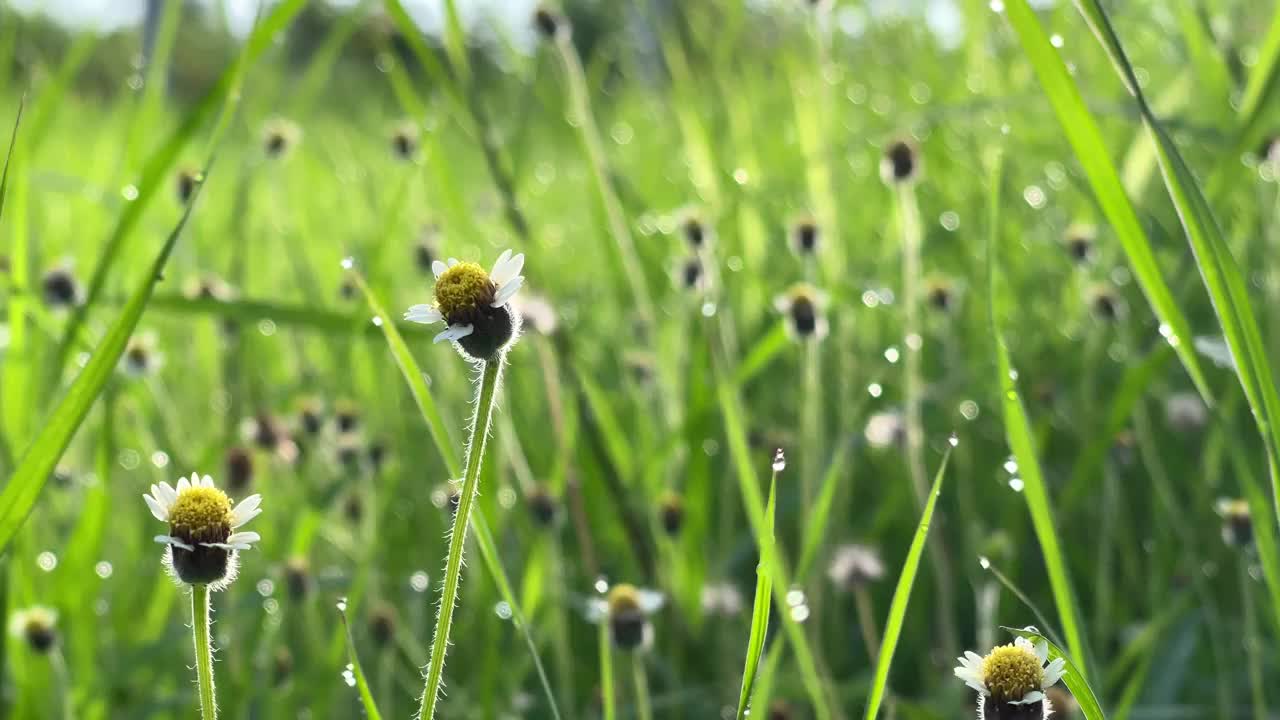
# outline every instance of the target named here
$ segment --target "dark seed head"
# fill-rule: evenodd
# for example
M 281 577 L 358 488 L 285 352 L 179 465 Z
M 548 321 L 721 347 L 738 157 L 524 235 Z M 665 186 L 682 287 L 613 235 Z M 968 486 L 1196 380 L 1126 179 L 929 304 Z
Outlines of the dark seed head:
M 568 27 L 566 18 L 554 11 L 545 7 L 538 7 L 534 14 L 534 24 L 540 35 L 546 39 L 554 39 L 561 30 L 567 31 Z
M 552 495 L 549 489 L 542 485 L 537 485 L 528 492 L 526 499 L 530 512 L 534 520 L 539 526 L 548 527 L 554 523 L 558 513 L 558 502 Z
M 393 641 L 396 635 L 398 618 L 395 607 L 384 602 L 374 606 L 370 613 L 369 622 L 370 636 L 379 647 L 385 647 Z
M 1045 701 L 1022 704 L 1017 704 L 1001 702 L 989 695 L 979 693 L 978 708 L 978 717 L 982 720 L 1045 720 Z
M 391 144 L 394 155 L 398 158 L 404 160 L 411 160 L 416 155 L 419 139 L 419 130 L 417 126 L 411 123 L 404 123 L 392 133 Z
M 798 221 L 791 230 L 793 250 L 800 256 L 807 256 L 815 254 L 819 247 L 820 235 L 818 226 L 812 218 L 805 218 Z
M 792 706 L 783 700 L 775 700 L 770 705 L 767 712 L 767 720 L 794 720 L 797 716 Z
M 609 621 L 612 639 L 615 646 L 623 650 L 632 650 L 644 646 L 649 630 L 648 620 L 640 610 L 632 610 L 610 615 Z
M 57 644 L 58 634 L 56 626 L 56 613 L 52 610 L 42 607 L 33 607 L 26 610 L 20 611 L 14 615 L 14 630 L 27 644 L 32 651 L 41 654 L 47 653 Z
M 669 535 L 673 536 L 678 535 L 682 527 L 684 516 L 684 508 L 681 496 L 673 491 L 665 492 L 659 502 L 659 517 L 664 531 Z
M 1247 547 L 1252 544 L 1254 536 L 1250 509 L 1246 501 L 1238 499 L 1224 499 L 1218 499 L 1215 510 L 1223 520 L 1222 537 L 1228 545 L 1239 548 Z
M 239 446 L 235 446 L 227 450 L 225 460 L 227 476 L 227 487 L 231 494 L 235 496 L 243 495 L 252 482 L 254 473 L 253 460 L 251 453 L 245 448 Z
M 415 265 L 421 273 L 434 277 L 432 266 L 437 257 L 435 238 L 439 230 L 433 225 L 428 225 L 424 230 L 413 251 Z
M 1077 224 L 1068 227 L 1062 238 L 1072 260 L 1077 264 L 1087 264 L 1093 259 L 1096 236 L 1096 231 L 1090 226 Z
M 952 309 L 954 299 L 954 295 L 952 287 L 950 283 L 944 280 L 938 280 L 931 283 L 928 287 L 926 293 L 927 302 L 933 308 L 942 312 L 946 312 Z
M 254 420 L 252 438 L 255 444 L 263 450 L 275 450 L 283 439 L 283 435 L 276 419 L 266 412 L 259 412 Z
M 695 257 L 686 260 L 682 265 L 680 271 L 680 277 L 683 288 L 687 290 L 691 290 L 697 288 L 701 285 L 703 277 L 703 268 L 700 260 Z
M 298 422 L 305 434 L 312 436 L 316 435 L 322 430 L 324 419 L 323 410 L 320 402 L 313 398 L 307 398 L 300 403 L 298 413 Z
M 469 357 L 479 360 L 494 360 L 518 337 L 521 326 L 521 317 L 512 311 L 510 303 L 495 308 L 488 306 L 476 308 L 469 319 L 473 327 L 472 334 L 455 341 Z
M 62 308 L 78 304 L 80 297 L 80 285 L 69 269 L 60 267 L 49 270 L 42 279 L 42 290 L 45 303 L 54 308 Z
M 807 337 L 813 334 L 817 328 L 817 311 L 814 303 L 807 297 L 793 299 L 790 315 L 795 332 L 802 337 Z
M 359 522 L 363 515 L 363 499 L 359 494 L 354 492 L 346 496 L 342 508 L 343 514 L 350 523 L 355 524 Z
M 919 162 L 918 151 L 914 145 L 904 140 L 892 141 L 886 148 L 881 163 L 881 177 L 887 184 L 900 184 L 913 181 L 919 175 Z
M 682 233 L 685 241 L 692 250 L 696 251 L 702 248 L 706 242 L 707 238 L 707 233 L 700 219 L 695 216 L 689 216 L 684 221 L 682 225 Z
M 359 428 L 360 420 L 360 415 L 355 403 L 348 401 L 344 401 L 337 404 L 334 415 L 335 425 L 339 433 L 350 433 L 355 431 Z
M 1120 318 L 1124 311 L 1123 303 L 1117 295 L 1108 288 L 1096 288 L 1092 293 L 1090 300 L 1090 306 L 1096 318 L 1108 322 L 1114 321 Z
M 387 458 L 388 454 L 387 444 L 380 440 L 375 440 L 368 445 L 367 452 L 368 458 L 371 469 L 376 473 L 380 472 Z
M 292 556 L 286 562 L 284 568 L 285 583 L 290 597 L 295 601 L 301 601 L 309 595 L 313 586 L 313 578 L 309 561 L 304 556 Z
M 235 568 L 234 551 L 202 544 L 194 544 L 192 551 L 172 545 L 168 546 L 171 566 L 176 577 L 183 583 L 189 585 L 215 585 L 225 582 L 229 576 L 234 576 Z M 223 537 L 215 542 L 225 542 L 227 537 Z
M 344 280 L 339 287 L 339 295 L 342 300 L 352 300 L 357 296 L 358 290 L 355 284 L 349 280 Z
M 200 173 L 191 169 L 183 169 L 178 172 L 176 179 L 175 189 L 177 197 L 180 203 L 186 205 L 189 201 L 200 181 Z

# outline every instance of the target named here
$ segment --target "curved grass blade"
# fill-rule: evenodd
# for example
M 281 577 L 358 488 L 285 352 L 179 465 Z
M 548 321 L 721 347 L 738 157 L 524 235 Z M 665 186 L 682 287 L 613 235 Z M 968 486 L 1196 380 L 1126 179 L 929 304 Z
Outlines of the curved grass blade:
M 307 4 L 307 0 L 286 0 L 273 8 L 271 12 L 251 33 L 238 56 L 169 138 L 147 160 L 142 171 L 135 198 L 126 205 L 106 242 L 89 281 L 84 302 L 75 309 L 69 318 L 54 361 L 49 367 L 55 378 L 63 370 L 89 311 L 98 300 L 127 240 L 140 221 L 144 212 L 161 188 L 168 185 L 168 175 L 182 150 L 229 97 L 228 105 L 238 102 L 239 89 L 247 70 L 270 46 L 276 35 L 287 27 L 295 15 Z M 211 146 L 217 143 L 219 132 L 215 131 Z
M 1011 366 L 1008 349 L 997 319 L 996 270 L 995 258 L 1000 216 L 1001 161 L 997 159 L 992 170 L 987 246 L 988 306 L 997 360 L 998 378 L 1002 401 L 1006 439 L 1016 461 L 1023 484 L 1023 497 L 1026 502 L 1041 549 L 1066 642 L 1078 666 L 1085 668 L 1085 649 L 1077 618 L 1074 597 L 1057 533 L 1055 528 L 1047 490 L 1039 463 L 1031 424 L 1014 381 L 1016 376 Z
M 1063 659 L 1066 667 L 1062 679 L 1079 705 L 1081 711 L 1087 720 L 1105 720 L 1106 716 L 1102 710 L 1095 694 L 1082 673 L 1067 655 L 1059 647 L 1039 633 L 1035 628 L 1002 628 L 1016 635 L 1024 637 L 1034 643 L 1043 642 L 1048 644 L 1050 660 L 1059 658 Z
M 765 566 L 765 552 L 762 548 L 757 569 L 757 580 L 753 604 L 753 611 L 739 701 L 736 716 L 737 720 L 744 720 L 747 716 L 752 695 L 766 638 L 771 608 L 771 570 Z M 776 484 L 782 456 L 780 450 L 774 464 L 766 510 L 767 536 L 763 539 L 770 544 L 775 543 Z M 771 549 L 768 554 L 775 554 L 777 549 Z
M 27 328 L 25 310 L 28 299 L 11 296 L 8 300 L 8 325 L 10 332 L 8 352 L 11 357 L 5 361 L 0 381 L 2 410 L 0 417 L 0 457 L 9 467 L 14 449 L 9 445 L 24 441 L 21 431 L 28 416 L 26 399 L 30 391 L 26 377 L 29 367 L 22 357 L 26 341 Z M 25 290 L 29 280 L 28 275 L 29 264 L 28 255 L 29 239 L 23 222 L 15 232 L 11 250 L 11 280 L 16 290 Z M 2 219 L 8 190 L 9 176 L 12 165 L 26 99 L 24 94 L 20 101 L 6 155 L 3 171 L 0 175 L 0 219 Z
M 1207 404 L 1213 405 L 1213 398 L 1199 361 L 1190 342 L 1191 334 L 1190 326 L 1162 275 L 1149 239 L 1125 190 L 1118 172 L 1110 156 L 1097 123 L 1084 101 L 1076 84 L 1025 0 L 1009 0 L 1005 5 L 1006 14 L 1074 152 L 1083 169 L 1099 205 L 1120 242 L 1142 289 L 1156 316 L 1169 328 L 1172 337 L 1182 339 L 1175 348 L 1185 369 Z
M 840 484 L 840 478 L 846 469 L 845 462 L 852 449 L 852 443 L 843 441 L 837 449 L 823 478 L 819 494 L 812 507 L 806 510 L 808 516 L 803 534 L 801 554 L 796 573 L 797 580 L 802 582 L 809 574 L 827 536 L 827 529 L 830 523 L 832 511 Z
M 1277 392 L 1270 362 L 1257 320 L 1251 304 L 1244 274 L 1224 238 L 1213 213 L 1191 170 L 1186 165 L 1176 145 L 1155 117 L 1109 19 L 1097 0 L 1076 0 L 1076 6 L 1111 59 L 1118 75 L 1135 100 L 1144 125 L 1153 140 L 1168 193 L 1176 209 L 1235 363 L 1237 375 L 1267 450 L 1277 519 L 1280 519 L 1280 397 Z M 1279 43 L 1280 36 L 1268 39 Z
M 199 182 L 196 187 L 179 222 L 169 235 L 145 276 L 70 388 L 57 405 L 39 433 L 23 455 L 22 459 L 0 494 L 0 553 L 4 550 L 32 511 L 46 482 L 75 433 L 111 377 L 123 352 L 147 305 L 152 293 L 193 210 L 205 182 Z M 212 155 L 205 167 L 206 176 L 212 165 Z
M 369 307 L 379 321 L 390 350 L 428 426 L 429 431 L 451 477 L 461 477 L 461 462 L 445 428 L 444 420 L 426 383 L 424 375 L 385 308 L 362 276 L 347 260 L 343 265 L 364 296 Z M 530 630 L 501 561 L 493 537 L 482 512 L 471 513 L 471 530 L 487 570 L 512 613 L 512 620 L 522 635 L 529 650 L 541 685 L 554 718 L 560 720 L 561 716 L 556 699 Z
M 889 671 L 903 625 L 913 585 L 925 547 L 937 499 L 940 494 L 953 444 L 944 455 L 936 475 L 918 527 L 907 556 L 893 596 L 868 701 L 864 715 L 864 720 L 872 720 L 877 716 L 886 691 Z
M 367 718 L 371 720 L 381 720 L 381 716 L 371 692 L 361 665 L 351 631 L 346 611 L 347 605 L 345 599 L 338 601 L 337 607 L 343 626 L 347 643 L 349 663 L 348 671 L 354 680 Z

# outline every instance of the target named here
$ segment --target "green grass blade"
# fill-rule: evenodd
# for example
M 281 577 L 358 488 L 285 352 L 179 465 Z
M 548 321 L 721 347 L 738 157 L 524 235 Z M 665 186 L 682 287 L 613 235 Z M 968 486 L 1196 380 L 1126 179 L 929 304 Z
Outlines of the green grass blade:
M 816 561 L 824 540 L 828 537 L 827 532 L 841 478 L 850 470 L 845 464 L 853 444 L 843 441 L 837 449 L 823 478 L 818 496 L 812 508 L 805 509 L 808 515 L 803 534 L 800 559 L 797 565 L 796 580 L 802 582 L 807 578 Z
M 238 103 L 239 88 L 248 69 L 271 45 L 276 35 L 285 29 L 294 17 L 307 4 L 307 0 L 286 0 L 273 8 L 271 12 L 252 32 L 236 59 L 172 134 L 148 159 L 144 165 L 135 198 L 125 206 L 104 245 L 88 284 L 84 302 L 75 309 L 67 322 L 56 360 L 50 367 L 56 377 L 65 366 L 87 314 L 99 298 L 122 252 L 125 243 L 139 223 L 145 211 L 161 189 L 169 187 L 171 170 L 182 150 L 228 98 Z M 215 131 L 209 146 L 217 144 L 220 133 Z
M 443 418 L 426 383 L 425 377 L 384 305 L 350 262 L 344 261 L 348 274 L 360 289 L 384 334 L 389 348 L 427 425 L 432 438 L 451 477 L 461 477 L 462 467 L 453 442 L 449 438 Z M 475 512 L 470 515 L 472 536 L 478 545 L 485 567 L 512 613 L 512 620 L 521 633 L 530 652 L 537 674 L 553 715 L 558 720 L 561 716 L 555 697 L 535 642 L 501 561 L 496 544 L 482 512 Z
M 0 494 L 0 551 L 6 548 L 33 509 L 46 482 L 75 433 L 116 369 L 119 360 L 145 309 L 154 289 L 193 210 L 204 183 L 200 182 L 196 187 L 179 222 L 169 235 L 145 276 L 70 388 L 60 401 L 24 454 L 22 459 Z M 212 165 L 212 157 L 205 167 L 206 174 Z
M 749 638 L 736 717 L 741 720 L 747 717 L 753 690 L 766 638 L 771 608 L 772 591 L 770 570 L 764 564 L 765 551 L 762 549 L 760 553 Z M 779 450 L 774 466 L 766 508 L 767 542 L 774 543 L 774 524 L 776 508 L 776 485 L 782 454 Z M 771 550 L 768 554 L 774 554 L 777 550 Z
M 13 128 L 11 132 L 11 140 L 7 149 L 4 167 L 2 172 L 0 172 L 0 217 L 2 219 L 10 168 L 12 162 L 15 148 L 17 144 L 18 132 L 21 122 L 24 106 L 25 108 L 25 96 L 23 96 L 19 104 L 18 110 L 15 117 Z
M 1064 660 L 1066 668 L 1061 681 L 1066 685 L 1077 702 L 1086 720 L 1105 720 L 1106 716 L 1102 710 L 1095 694 L 1081 671 L 1059 647 L 1039 633 L 1035 628 L 1005 628 L 1010 632 L 1026 638 L 1034 643 L 1043 642 L 1048 644 L 1050 660 L 1060 658 Z
M 945 453 L 936 474 L 915 535 L 906 558 L 893 596 L 864 716 L 864 720 L 872 720 L 876 718 L 886 692 L 888 677 L 894 654 L 903 626 L 914 582 L 925 547 L 935 506 L 942 487 L 953 444 Z
M 1180 360 L 1205 401 L 1212 406 L 1213 397 L 1192 344 L 1190 325 L 1177 303 L 1158 266 L 1151 243 L 1126 192 L 1106 146 L 1096 120 L 1084 102 L 1078 87 L 1029 6 L 1026 0 L 1010 0 L 1005 4 L 1006 14 L 1054 110 L 1056 116 L 1082 167 L 1101 208 L 1122 246 L 1137 279 L 1156 316 L 1169 328 L 1172 336 L 1181 339 L 1176 347 Z
M 997 361 L 998 381 L 1001 392 L 1006 439 L 1017 463 L 1018 471 L 1024 486 L 1022 494 L 1028 508 L 1041 549 L 1066 642 L 1078 667 L 1085 668 L 1086 656 L 1075 603 L 1058 534 L 1055 528 L 1047 489 L 1040 466 L 1032 428 L 1016 386 L 1007 346 L 997 319 L 996 270 L 995 256 L 999 233 L 1001 173 L 1000 163 L 997 159 L 992 170 L 987 247 L 988 299 L 991 326 Z
M 370 720 L 381 720 L 381 716 L 371 692 L 359 659 L 346 611 L 347 604 L 345 599 L 338 601 L 337 607 L 343 626 L 347 643 L 349 663 L 348 670 L 354 679 L 366 717 Z
M 26 308 L 30 300 L 27 296 L 7 297 L 8 328 L 10 332 L 8 354 L 0 374 L 0 446 L 0 457 L 7 463 L 12 462 L 12 455 L 16 450 L 12 445 L 26 442 L 26 426 L 30 414 L 28 405 L 31 391 L 29 380 L 30 363 L 24 356 L 28 332 L 27 327 Z M 27 291 L 29 284 L 29 251 L 30 241 L 25 224 L 25 199 L 20 214 L 22 220 L 14 230 L 12 244 L 9 250 L 11 257 L 10 281 L 14 290 Z M 0 220 L 9 194 L 9 179 L 25 102 L 24 94 L 17 110 L 3 171 L 0 175 Z
M 1186 165 L 1176 145 L 1155 117 L 1107 15 L 1096 0 L 1076 0 L 1076 5 L 1112 61 L 1118 75 L 1135 99 L 1144 124 L 1154 143 L 1168 193 L 1176 209 L 1235 363 L 1236 373 L 1267 449 L 1277 517 L 1280 520 L 1280 423 L 1280 400 L 1266 348 L 1250 299 L 1244 274 L 1224 238 L 1212 211 L 1192 172 Z

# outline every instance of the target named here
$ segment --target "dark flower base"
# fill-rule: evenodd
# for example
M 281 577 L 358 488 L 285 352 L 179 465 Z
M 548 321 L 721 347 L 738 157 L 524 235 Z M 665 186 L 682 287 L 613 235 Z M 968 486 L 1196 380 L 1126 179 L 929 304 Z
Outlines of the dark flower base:
M 617 614 L 609 620 L 614 644 L 619 648 L 625 650 L 630 650 L 644 645 L 648 631 L 648 623 L 643 614 L 637 611 L 625 611 Z
M 1025 704 L 1018 704 L 1002 703 L 987 695 L 980 695 L 978 703 L 978 719 L 983 720 L 1044 720 L 1050 716 L 1048 701 Z
M 460 323 L 473 325 L 473 330 L 471 334 L 457 341 L 458 345 L 472 358 L 486 361 L 495 359 L 501 350 L 507 346 L 519 330 L 519 321 L 506 305 L 496 308 L 485 306 L 467 314 L 465 318 L 449 319 L 450 324 Z
M 192 551 L 170 545 L 173 570 L 179 580 L 189 585 L 207 585 L 219 583 L 227 577 L 231 564 L 231 551 L 220 548 L 196 545 Z

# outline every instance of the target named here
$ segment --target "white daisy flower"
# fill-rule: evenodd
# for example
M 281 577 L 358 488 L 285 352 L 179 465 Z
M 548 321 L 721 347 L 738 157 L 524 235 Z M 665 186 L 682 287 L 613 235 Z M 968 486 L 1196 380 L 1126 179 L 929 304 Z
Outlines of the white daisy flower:
M 25 641 L 32 650 L 39 653 L 45 653 L 51 650 L 57 641 L 57 611 L 50 608 L 36 605 L 15 612 L 10 616 L 9 631 L 12 636 Z
M 1048 718 L 1051 711 L 1045 691 L 1061 679 L 1065 670 L 1065 660 L 1060 657 L 1048 663 L 1048 643 L 1043 640 L 1035 644 L 1019 636 L 1014 643 L 995 647 L 984 658 L 971 651 L 958 659 L 960 665 L 954 669 L 955 675 L 979 693 L 978 708 L 980 718 Z
M 211 477 L 193 473 L 190 478 L 181 478 L 174 487 L 165 482 L 151 486 L 151 492 L 142 497 L 155 518 L 170 525 L 169 534 L 155 536 L 155 541 L 166 546 L 166 564 L 179 581 L 190 585 L 205 584 L 216 590 L 226 586 L 235 576 L 237 551 L 248 550 L 261 538 L 256 531 L 236 531 L 261 513 L 261 496 L 255 493 L 233 507 L 230 498 L 215 486 Z
M 521 319 L 508 305 L 525 281 L 521 273 L 525 258 L 523 253 L 513 255 L 508 248 L 501 255 L 488 274 L 480 265 L 451 258 L 446 262 L 436 261 L 431 265 L 436 281 L 433 303 L 413 305 L 404 314 L 405 320 L 425 324 L 447 322 L 448 328 L 434 337 L 434 342 L 451 341 L 468 357 L 481 360 L 493 359 L 508 347 L 518 335 Z
M 639 588 L 623 582 L 612 587 L 604 598 L 593 598 L 587 603 L 586 618 L 593 623 L 608 622 L 613 643 L 620 649 L 629 650 L 646 647 L 652 643 L 652 627 L 648 617 L 665 606 L 665 597 L 661 592 Z

